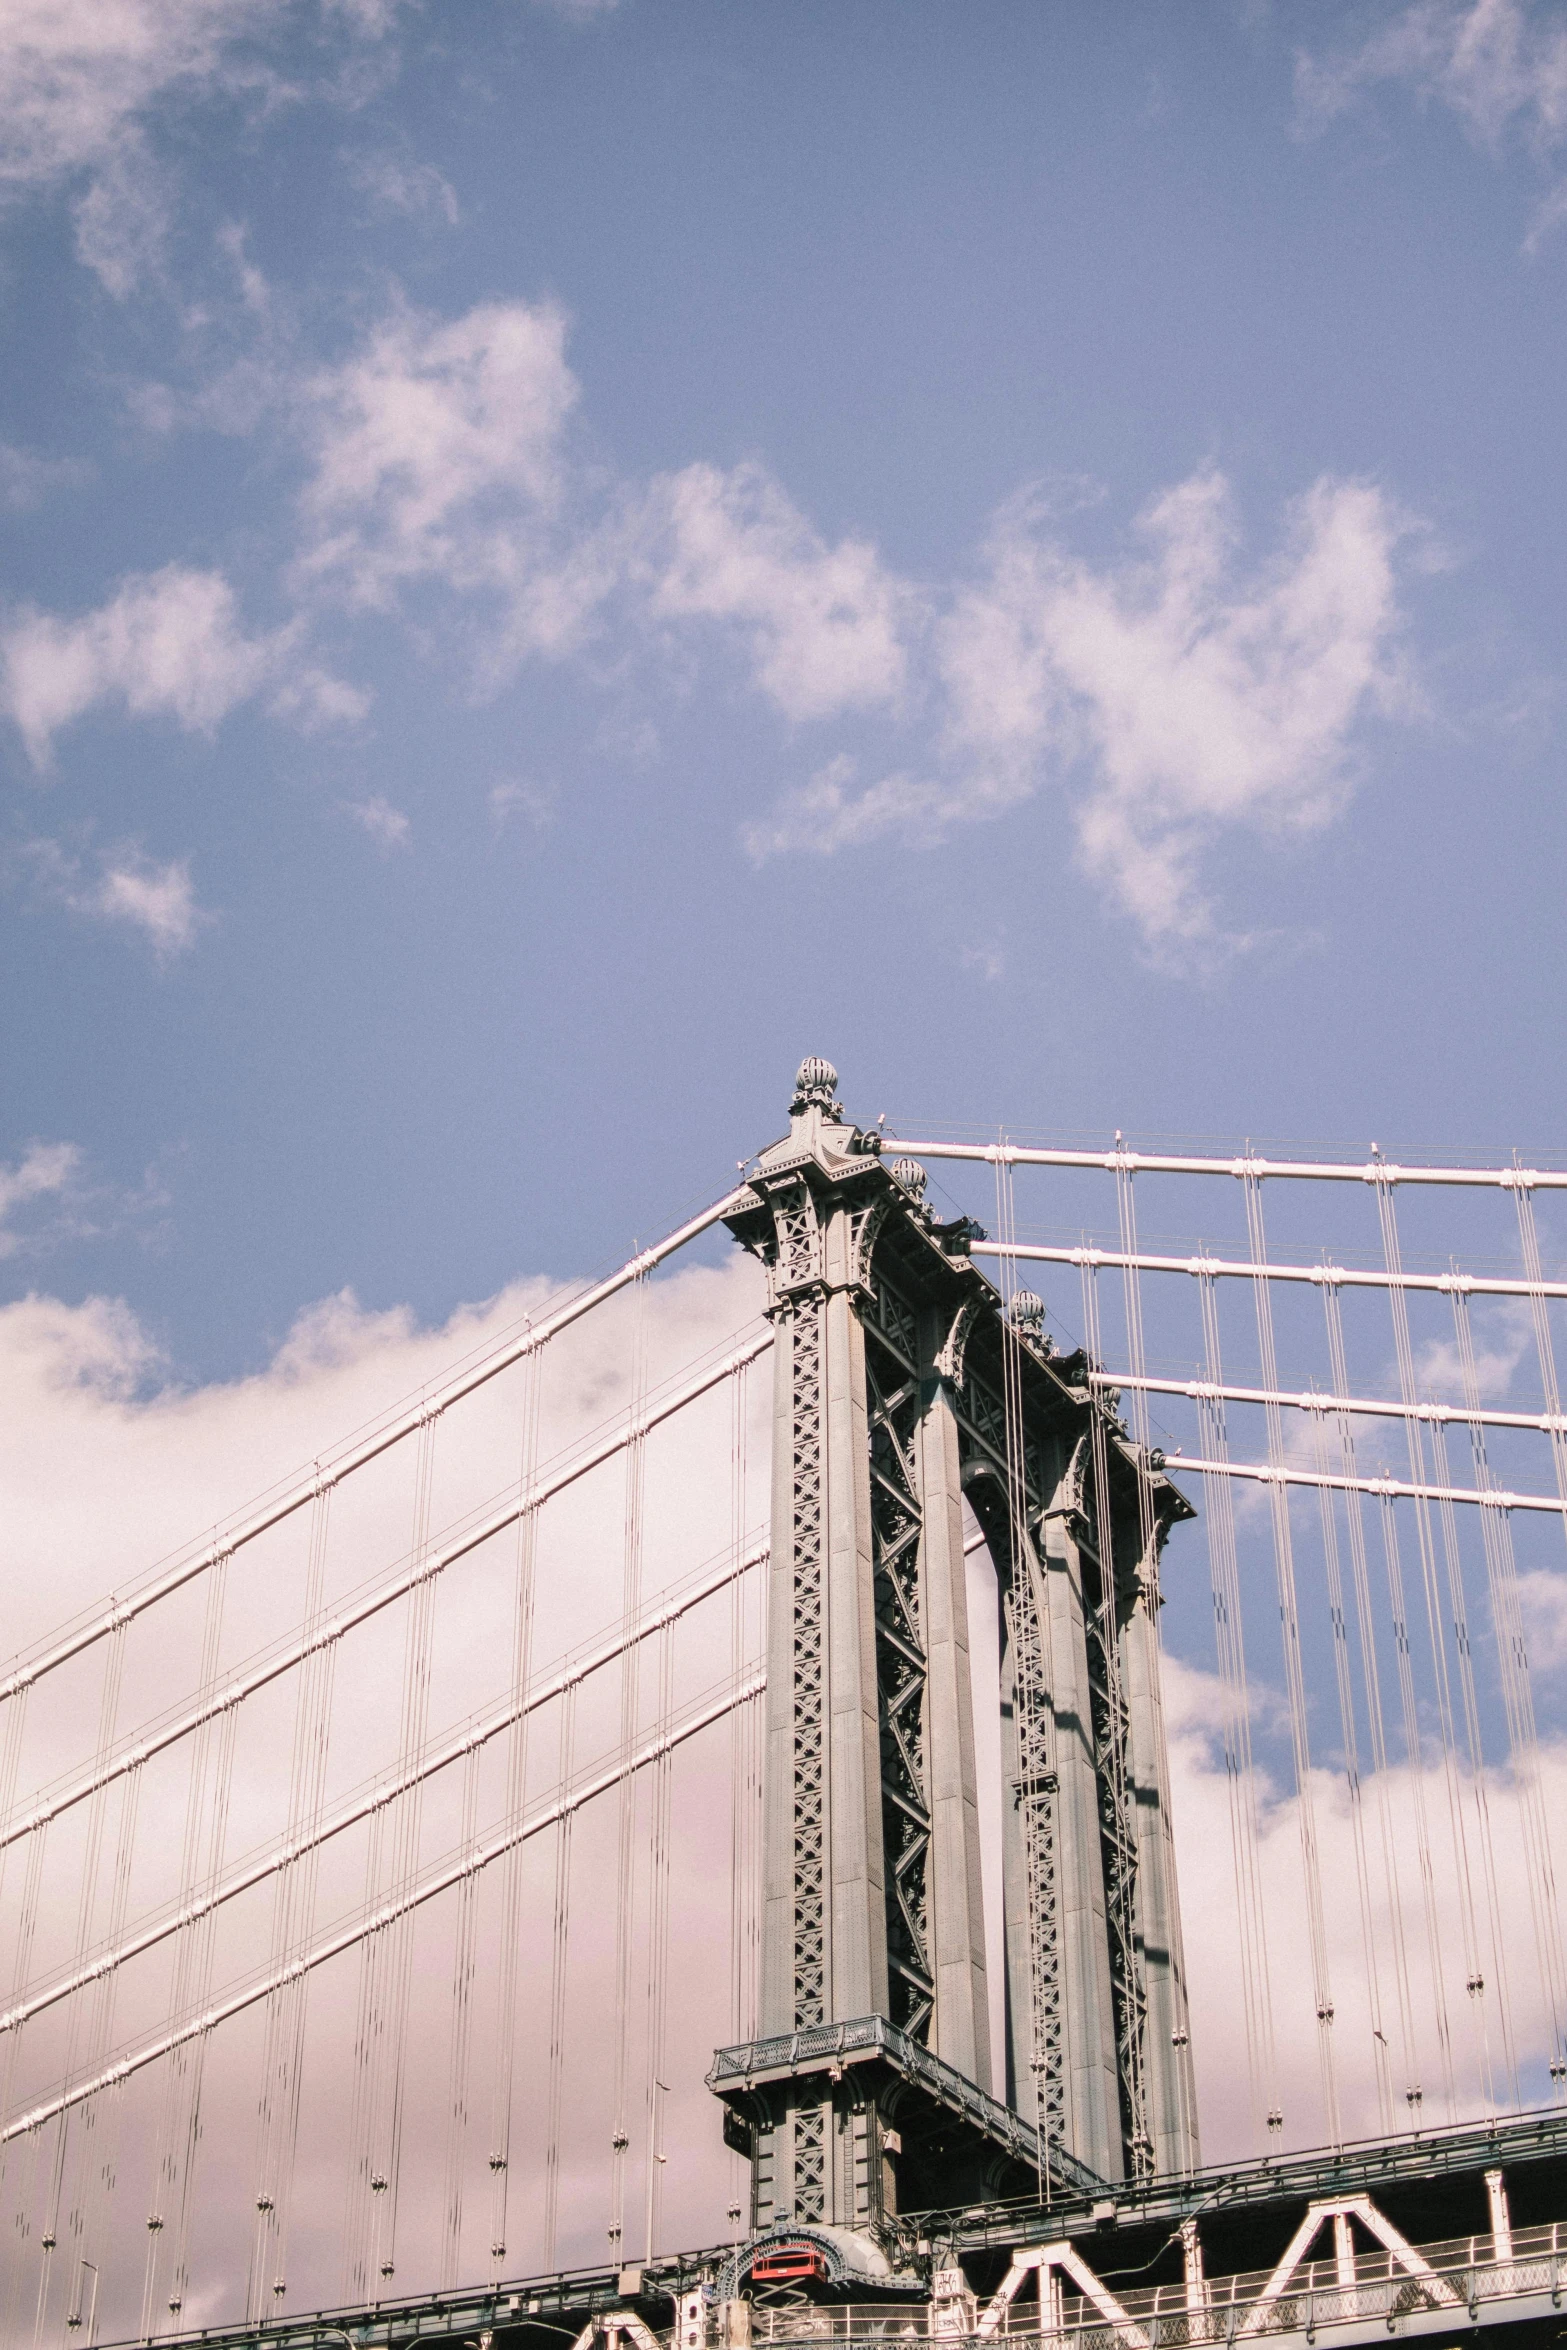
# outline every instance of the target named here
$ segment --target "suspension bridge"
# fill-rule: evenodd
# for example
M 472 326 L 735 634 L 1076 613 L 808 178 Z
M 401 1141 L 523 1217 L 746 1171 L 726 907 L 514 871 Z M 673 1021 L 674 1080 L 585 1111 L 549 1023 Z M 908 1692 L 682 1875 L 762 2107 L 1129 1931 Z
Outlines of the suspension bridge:
M 278 1488 L 18 1653 L 0 1683 L 0 2187 L 4 2342 L 402 2345 L 426 2334 L 476 2344 L 689 2350 L 828 2340 L 1039 2338 L 1080 2350 L 1459 2337 L 1495 2325 L 1556 2341 L 1567 2252 L 1567 1981 L 1552 1836 L 1567 1783 L 1567 1434 L 1553 1345 L 1567 1286 L 1567 1169 L 1063 1143 L 858 1126 L 826 1061 L 800 1066 L 787 1129 L 704 1211 L 600 1281 L 563 1291 Z

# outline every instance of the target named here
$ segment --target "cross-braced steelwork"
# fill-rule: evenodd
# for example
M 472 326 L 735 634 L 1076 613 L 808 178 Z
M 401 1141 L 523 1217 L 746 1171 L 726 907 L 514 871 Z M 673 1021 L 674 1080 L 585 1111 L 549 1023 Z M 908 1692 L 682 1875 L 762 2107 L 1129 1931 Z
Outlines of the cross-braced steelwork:
M 1551 2330 L 1567 2276 L 1567 1974 L 1552 1824 L 1567 1793 L 1567 1708 L 1540 1657 L 1566 1619 L 1567 1452 L 1553 1318 L 1567 1302 L 1566 1172 L 1162 1154 L 890 1138 L 846 1115 L 828 1062 L 799 1068 L 787 1130 L 705 1214 L 538 1320 L 490 1328 L 473 1356 L 251 1512 L 28 1650 L 0 1686 L 0 2090 L 0 2340 L 87 2345 L 109 2337 L 401 2350 L 417 2333 L 515 2350 L 743 2350 L 763 2342 L 1041 2338 L 1055 2350 L 1188 2350 L 1457 2337 L 1484 2322 Z M 1224 1202 L 1225 1237 L 1138 1237 L 1152 1184 Z M 1269 1252 L 1306 1186 L 1336 1253 Z M 931 1167 L 995 1180 L 994 1239 L 961 1193 L 937 1207 Z M 683 1284 L 651 1279 L 680 1250 L 726 1230 L 742 1245 Z M 1175 1863 L 1201 1885 L 1189 1978 Z M 1057 1186 L 1045 1223 L 1019 1223 L 1024 1179 Z M 1198 2039 L 1205 2124 L 1229 2160 L 1200 2168 Z

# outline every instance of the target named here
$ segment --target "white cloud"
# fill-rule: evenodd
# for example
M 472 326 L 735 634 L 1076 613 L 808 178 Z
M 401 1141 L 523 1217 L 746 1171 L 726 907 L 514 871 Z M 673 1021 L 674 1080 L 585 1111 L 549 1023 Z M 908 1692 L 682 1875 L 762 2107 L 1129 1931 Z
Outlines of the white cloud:
M 308 735 L 328 726 L 357 726 L 367 717 L 374 697 L 367 689 L 361 689 L 315 665 L 307 663 L 291 671 L 273 694 L 269 706 L 274 713 L 290 719 Z
M 535 622 L 542 641 L 575 633 L 569 612 L 549 616 L 533 575 L 543 560 L 545 524 L 563 488 L 562 431 L 579 393 L 564 358 L 565 320 L 553 306 L 483 303 L 450 323 L 401 309 L 349 361 L 317 375 L 305 391 L 314 469 L 303 500 L 310 540 L 300 566 L 302 579 L 337 582 L 354 601 L 386 610 L 409 583 L 433 580 L 456 590 L 497 589 L 522 606 L 536 603 Z
M 410 821 L 406 814 L 392 806 L 378 794 L 361 803 L 349 803 L 348 812 L 384 853 L 409 845 Z
M 969 756 L 979 812 L 1070 768 L 1084 778 L 1076 820 L 1086 864 L 1113 887 L 1153 942 L 1203 934 L 1211 919 L 1195 883 L 1198 854 L 1222 826 L 1313 827 L 1336 812 L 1349 788 L 1351 732 L 1362 715 L 1408 700 L 1391 655 L 1398 622 L 1394 558 L 1402 527 L 1376 486 L 1323 478 L 1291 507 L 1283 548 L 1256 573 L 1235 578 L 1236 530 L 1228 484 L 1209 470 L 1161 495 L 1139 521 L 1149 552 L 1097 568 L 1070 554 L 1022 507 L 1005 518 L 993 544 L 990 578 L 961 597 L 942 639 L 953 748 Z
M 129 576 L 101 608 L 71 619 L 24 609 L 0 627 L 0 708 L 19 728 L 35 765 L 47 764 L 55 735 L 98 704 L 118 701 L 133 717 L 170 717 L 185 730 L 211 734 L 230 712 L 266 686 L 274 687 L 272 708 L 307 728 L 363 719 L 369 697 L 317 666 L 294 658 L 301 631 L 297 621 L 261 637 L 246 633 L 231 585 L 223 574 L 173 563 L 154 573 Z
M 223 77 L 232 43 L 278 15 L 274 0 L 10 0 L 0 16 L 0 180 L 34 183 L 97 164 L 116 153 L 152 101 L 175 89 L 207 86 Z
M 1354 51 L 1328 60 L 1302 56 L 1297 63 L 1297 92 L 1305 120 L 1318 122 L 1343 112 L 1359 92 L 1380 83 L 1403 84 L 1423 102 L 1447 106 L 1475 142 L 1497 153 L 1513 134 L 1539 159 L 1549 158 L 1567 136 L 1567 25 L 1556 8 L 1530 6 L 1527 0 L 1416 0 Z M 1567 213 L 1567 184 L 1560 184 L 1545 195 L 1536 212 L 1528 242 L 1533 245 Z
M 900 774 L 885 777 L 860 791 L 854 790 L 860 763 L 848 754 L 837 754 L 796 791 L 785 795 L 767 816 L 744 827 L 742 838 L 750 855 L 759 862 L 772 855 L 794 851 L 827 854 L 893 833 L 911 846 L 934 846 L 956 820 L 980 812 L 965 793 Z
M 1109 884 L 1156 947 L 1208 935 L 1213 919 L 1197 885 L 1200 854 L 1227 827 L 1304 830 L 1329 819 L 1353 783 L 1352 730 L 1367 712 L 1407 709 L 1411 697 L 1393 656 L 1399 622 L 1394 557 L 1404 527 L 1376 486 L 1324 478 L 1290 508 L 1282 549 L 1256 572 L 1236 577 L 1236 528 L 1228 484 L 1211 469 L 1162 494 L 1139 519 L 1146 551 L 1097 567 L 1073 555 L 1026 500 L 1005 511 L 990 543 L 988 575 L 958 595 L 937 630 L 937 662 L 946 700 L 944 754 L 934 779 L 895 773 L 856 791 L 857 762 L 840 755 L 744 835 L 753 856 L 805 849 L 826 853 L 891 834 L 927 846 L 960 822 L 999 814 L 1050 781 L 1072 787 L 1081 852 L 1090 870 Z
M 170 176 L 156 165 L 140 137 L 128 133 L 115 153 L 108 157 L 72 208 L 77 255 L 116 300 L 125 301 L 161 263 L 172 221 L 173 207 Z
M 488 805 L 495 830 L 500 833 L 516 816 L 525 819 L 535 830 L 542 829 L 551 819 L 555 811 L 558 796 L 554 787 L 530 782 L 512 781 L 494 785 L 488 795 Z
M 101 609 L 72 620 L 25 611 L 0 630 L 0 704 L 19 729 L 36 764 L 48 759 L 54 734 L 101 701 L 118 700 L 135 716 L 171 715 L 185 730 L 211 732 L 229 711 L 259 689 L 278 657 L 279 641 L 248 637 L 239 621 L 233 590 L 222 574 L 171 564 L 157 572 L 129 577 Z
M 1456 2119 L 1480 2119 L 1507 2095 L 1496 2045 L 1504 1982 L 1518 2058 L 1540 2093 L 1554 2031 L 1530 1925 L 1532 1865 L 1512 1771 L 1492 1764 L 1486 1786 L 1501 1933 L 1494 1935 L 1481 1889 L 1476 1887 L 1477 1954 L 1486 1987 L 1483 2003 L 1467 1997 L 1461 1866 L 1439 1761 L 1425 1764 L 1423 1790 L 1405 1762 L 1361 1778 L 1378 2005 L 1367 1973 L 1349 1791 L 1343 1773 L 1314 1764 L 1311 1786 L 1322 1881 L 1324 1935 L 1333 2006 L 1332 2045 L 1344 2137 L 1382 2135 L 1373 2033 L 1379 2006 L 1396 2127 L 1406 2122 L 1406 2088 L 1422 2086 L 1427 2127 L 1446 2119 L 1435 1985 L 1417 1861 L 1423 1834 L 1429 1837 L 1439 1891 L 1433 1906 L 1454 2069 Z M 1248 2091 L 1230 1788 L 1216 1728 L 1226 1704 L 1217 1676 L 1167 1657 L 1164 1683 L 1171 1756 L 1172 1801 L 1192 2007 L 1192 2033 L 1206 2161 L 1257 2153 L 1261 2134 Z M 1271 2087 L 1282 2107 L 1284 2148 L 1327 2143 L 1297 1797 L 1259 1769 L 1254 1780 L 1277 2066 Z M 1545 1802 L 1554 1820 L 1567 1793 L 1567 1747 L 1542 1738 L 1540 1762 Z M 1397 1976 L 1402 1964 L 1410 1981 L 1410 2063 L 1406 2071 Z M 1396 1881 L 1390 1885 L 1382 1863 L 1379 1823 L 1386 1802 Z M 1423 1795 L 1424 1827 L 1416 1820 L 1417 1792 Z
M 301 1314 L 281 1348 L 255 1376 L 195 1388 L 175 1383 L 151 1336 L 122 1304 L 32 1297 L 0 1311 L 0 1471 L 8 1492 L 0 1543 L 8 1648 L 27 1643 L 242 1515 L 250 1499 L 422 1394 L 548 1307 L 552 1285 L 528 1280 L 430 1330 L 403 1309 L 374 1313 L 342 1293 Z M 661 2182 L 669 2241 L 712 2241 L 733 2171 L 702 2075 L 729 2027 L 727 1852 L 730 1736 L 726 1727 L 685 1751 L 674 1777 L 675 1818 L 696 1840 L 676 1861 L 685 1944 L 671 1978 L 667 2142 L 690 2150 Z M 691 1267 L 615 1303 L 550 1346 L 537 1459 L 546 1464 L 610 1426 L 632 1401 L 633 1331 L 640 1325 L 652 1391 L 759 1329 L 760 1279 L 738 1251 L 722 1271 Z M 288 2256 L 289 2306 L 310 2308 L 342 2298 L 343 2188 L 360 2145 L 350 2140 L 356 1975 L 352 1962 L 313 1978 L 309 2062 Z M 644 1603 L 729 1550 L 733 1532 L 731 1396 L 722 1389 L 646 1437 L 641 1562 Z M 535 1673 L 618 1622 L 625 1603 L 625 1462 L 616 1457 L 541 1513 L 533 1632 Z M 441 1737 L 507 1692 L 515 1640 L 516 1539 L 510 1535 L 471 1555 L 433 1583 L 429 1734 Z M 335 1656 L 328 1804 L 397 1760 L 408 1609 L 401 1606 L 346 1639 Z M 588 2029 L 588 2013 L 613 2014 L 613 1980 L 602 1982 L 613 1906 L 594 1897 L 613 1801 L 578 1818 L 573 1936 L 574 2107 L 606 2148 L 613 2125 L 613 2033 Z M 438 1537 L 514 1491 L 527 1376 L 519 1366 L 434 1423 L 432 1532 Z M 410 2047 L 397 2275 L 411 2287 L 439 2275 L 444 2212 L 441 2173 L 447 2072 L 446 2036 L 415 2029 Z M 407 1558 L 417 1438 L 340 1485 L 323 1514 L 329 1606 Z M 120 2190 L 103 2216 L 104 2330 L 133 2331 L 139 2300 L 166 2082 L 155 2068 L 127 2083 Z M 551 1960 L 531 1872 L 524 1883 L 523 1972 L 509 2236 L 515 2273 L 541 2266 L 542 2056 L 533 2037 Z M 214 2042 L 203 2095 L 201 2185 L 221 2211 L 251 2207 L 259 2045 L 241 2023 Z M 223 1672 L 297 1628 L 309 1510 L 232 1558 L 221 1615 Z M 226 1861 L 277 1835 L 288 1809 L 293 1677 L 246 1708 L 238 1729 Z M 126 1628 L 120 1723 L 126 1736 L 198 1679 L 204 1583 Z M 487 1963 L 476 1995 L 463 2273 L 484 2273 L 490 2244 L 494 1975 Z M 177 1888 L 188 1761 L 143 1772 L 132 1917 L 144 1916 Z M 62 1889 L 82 1853 L 67 1829 L 50 1837 L 33 1973 L 70 1962 L 78 1912 Z M 560 2258 L 584 2262 L 603 2250 L 602 2166 L 572 2148 L 563 2169 Z M 681 1639 L 674 1702 L 681 1710 L 729 1677 L 732 1630 L 727 1594 Z M 609 1672 L 582 1686 L 567 1768 L 597 1768 L 620 1741 L 620 1676 Z M 82 1707 L 70 1696 L 65 1714 L 34 1702 L 28 1713 L 23 1789 L 80 1760 Z M 213 1989 L 251 1973 L 268 1948 L 269 1913 L 238 1903 L 220 1933 Z M 347 1837 L 325 1853 L 314 1925 L 358 1908 L 366 1878 L 364 1840 Z M 232 2307 L 234 2265 L 223 2226 L 198 2230 L 188 2313 Z M 425 1796 L 420 1851 L 427 1862 L 457 1844 L 463 1822 L 444 1781 Z M 137 2036 L 169 1995 L 167 1973 L 125 1979 L 115 2031 Z M 559 1720 L 545 1715 L 528 1750 L 529 1798 L 547 1795 L 563 1744 Z M 418 1979 L 450 1971 L 450 1905 L 416 1943 Z M 60 2039 L 41 2018 L 15 2096 L 63 2062 Z M 481 1825 L 508 1810 L 502 1741 L 486 1750 Z M 485 1958 L 502 1930 L 494 1868 L 477 1880 Z M 766 1444 L 766 1365 L 748 1383 L 752 1442 Z M 640 2210 L 643 2133 L 633 2127 L 628 2208 Z M 755 1656 L 761 1592 L 754 1576 L 741 1657 Z M 766 1474 L 754 1475 L 744 1510 L 748 1532 L 765 1509 Z M 642 1694 L 648 1721 L 662 1708 L 650 1649 Z M 632 2079 L 643 2080 L 640 1997 L 631 2045 Z M 645 1872 L 638 1897 L 638 1950 L 645 1940 Z
M 867 715 L 900 724 L 934 715 L 929 741 L 912 763 L 839 750 L 741 832 L 751 856 L 832 852 L 887 837 L 929 846 L 961 823 L 998 815 L 1050 784 L 1071 809 L 1083 864 L 1115 893 L 1157 951 L 1199 950 L 1219 936 L 1202 885 L 1202 859 L 1226 833 L 1308 831 L 1339 812 L 1355 783 L 1359 730 L 1370 715 L 1412 715 L 1416 702 L 1399 664 L 1399 548 L 1411 528 L 1377 485 L 1325 476 L 1287 509 L 1281 544 L 1262 562 L 1244 562 L 1228 482 L 1212 467 L 1160 494 L 1139 519 L 1134 547 L 1091 562 L 1068 545 L 1059 519 L 1025 496 L 1001 512 L 977 578 L 941 593 L 898 578 L 866 538 L 824 539 L 763 467 L 695 464 L 639 487 L 575 459 L 566 437 L 578 396 L 557 308 L 513 301 L 483 303 L 448 321 L 399 305 L 342 362 L 304 378 L 274 369 L 268 397 L 294 413 L 308 453 L 295 591 L 427 624 L 431 594 L 479 601 L 462 633 L 479 683 L 498 684 L 528 655 L 561 658 L 616 624 L 622 650 L 640 630 L 673 658 L 710 639 L 738 650 L 757 689 L 794 725 Z M 75 625 L 32 618 L 11 632 L 11 707 L 37 756 L 63 718 L 118 687 L 122 666 L 107 644 L 113 608 Z M 162 593 L 206 603 L 187 615 L 216 639 L 219 658 L 192 667 L 189 687 L 138 669 L 140 702 L 203 724 L 255 688 L 269 651 L 239 632 L 226 587 L 212 575 L 170 571 Z M 273 709 L 307 724 L 362 719 L 368 698 L 296 659 L 304 619 L 274 639 Z
M 1299 91 L 1309 107 L 1326 113 L 1340 110 L 1357 89 L 1383 80 L 1407 83 L 1423 98 L 1447 104 L 1475 137 L 1493 146 L 1514 127 L 1539 144 L 1552 145 L 1567 131 L 1567 27 L 1557 10 L 1533 8 L 1521 0 L 1417 0 L 1350 55 L 1328 63 L 1302 58 L 1298 66 Z
M 82 1156 L 79 1146 L 71 1143 L 48 1143 L 34 1141 L 14 1165 L 0 1165 L 0 1258 L 10 1257 L 26 1244 L 21 1236 L 7 1228 L 17 1210 L 45 1198 L 57 1198 L 71 1183 L 79 1171 Z
M 815 719 L 897 701 L 907 680 L 906 630 L 915 613 L 912 592 L 884 569 L 873 545 L 853 538 L 828 546 L 762 467 L 748 464 L 728 472 L 698 463 L 653 484 L 646 515 L 652 613 L 660 619 L 696 619 L 733 624 L 748 646 L 758 686 L 792 719 Z
M 450 227 L 456 227 L 460 214 L 456 192 L 444 175 L 432 164 L 416 164 L 385 154 L 361 156 L 351 164 L 351 175 L 356 185 L 381 209 L 415 219 L 439 213 Z
M 90 468 L 80 461 L 69 459 L 48 459 L 34 452 L 0 442 L 0 507 L 12 511 L 25 511 L 39 505 L 54 488 L 78 485 L 87 478 Z
M 90 902 L 90 909 L 106 920 L 126 923 L 144 932 L 161 957 L 170 957 L 192 946 L 201 922 L 210 919 L 197 910 L 188 860 L 174 860 L 161 865 L 130 855 L 107 866 Z
M 0 183 L 17 189 L 89 179 L 74 207 L 79 255 L 120 299 L 157 260 L 169 222 L 173 185 L 152 153 L 146 130 L 155 110 L 220 94 L 298 95 L 265 60 L 266 45 L 307 13 L 277 0 L 9 0 L 0 13 Z M 397 0 L 324 0 L 315 13 L 323 28 L 341 26 L 352 41 L 377 40 L 391 28 Z
M 1005 953 L 1000 947 L 964 945 L 958 949 L 959 966 L 991 984 L 999 983 L 1005 973 Z
M 19 860 L 30 870 L 39 892 L 78 916 L 115 923 L 140 931 L 152 944 L 160 960 L 167 960 L 189 948 L 212 917 L 197 906 L 188 858 L 158 863 L 130 844 L 101 855 L 93 868 L 53 838 L 35 838 L 20 845 Z

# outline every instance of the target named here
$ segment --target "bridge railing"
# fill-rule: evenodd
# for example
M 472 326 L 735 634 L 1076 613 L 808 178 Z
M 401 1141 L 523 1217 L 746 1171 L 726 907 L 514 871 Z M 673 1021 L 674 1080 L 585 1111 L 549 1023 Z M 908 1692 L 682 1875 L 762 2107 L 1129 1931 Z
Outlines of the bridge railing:
M 1078 2295 L 1065 2295 L 1057 2325 L 1031 2295 L 1012 2302 L 994 2338 L 1047 2340 L 1069 2350 L 1217 2350 L 1268 2337 L 1371 2324 L 1390 2330 L 1423 2312 L 1448 2313 L 1454 2322 L 1470 2322 L 1484 2306 L 1540 2297 L 1559 2307 L 1567 2280 L 1567 2225 L 1514 2229 L 1510 2256 L 1497 2258 L 1489 2235 L 1469 2236 L 1416 2248 L 1421 2270 L 1413 2272 L 1393 2251 L 1363 2251 L 1351 2255 L 1352 2283 L 1334 2257 L 1303 2262 L 1280 2284 L 1269 2270 L 1211 2277 L 1195 2288 L 1179 2282 L 1114 2295 L 1124 2318 L 1113 2324 Z M 972 2340 L 960 2303 L 906 2305 L 861 2304 L 789 2309 L 754 2308 L 751 2319 L 752 2342 L 778 2346 L 838 2341 Z

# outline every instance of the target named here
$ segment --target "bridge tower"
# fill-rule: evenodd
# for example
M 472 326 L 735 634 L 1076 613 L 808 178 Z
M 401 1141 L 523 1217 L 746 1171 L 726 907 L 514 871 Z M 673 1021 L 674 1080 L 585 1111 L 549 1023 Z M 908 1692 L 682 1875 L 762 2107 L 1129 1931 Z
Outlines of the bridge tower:
M 1086 1358 L 1052 1351 L 1037 1302 L 1020 1293 L 1009 1309 L 967 1254 L 973 1223 L 937 1219 L 917 1163 L 881 1159 L 879 1139 L 845 1117 L 831 1065 L 811 1058 L 799 1068 L 788 1136 L 762 1153 L 726 1220 L 767 1269 L 775 1362 L 764 1801 L 763 1966 L 758 2041 L 718 2053 L 710 2083 L 726 2103 L 726 2135 L 752 2158 L 752 2230 L 814 2225 L 873 2232 L 889 2213 L 1008 2192 L 1050 2193 L 1194 2167 L 1198 2151 L 1157 1666 L 1158 1560 L 1168 1528 L 1191 1509 L 1086 1382 Z M 979 1684 L 1000 1694 L 1005 2046 L 992 2049 L 966 1584 L 965 1500 L 998 1575 L 1001 1657 Z

